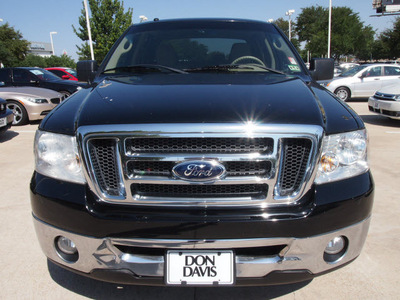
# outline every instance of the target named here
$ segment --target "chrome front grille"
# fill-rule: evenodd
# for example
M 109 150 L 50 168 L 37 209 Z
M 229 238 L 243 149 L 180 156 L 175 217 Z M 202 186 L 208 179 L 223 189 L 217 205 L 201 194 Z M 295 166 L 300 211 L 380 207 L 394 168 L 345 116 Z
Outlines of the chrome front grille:
M 60 98 L 52 98 L 50 99 L 51 103 L 56 104 L 57 104 L 61 103 L 62 99 Z
M 88 142 L 88 148 L 93 172 L 99 186 L 103 193 L 113 196 L 118 196 L 120 193 L 120 176 L 118 168 L 117 159 L 117 154 L 116 150 L 117 142 L 115 139 L 109 139 L 93 139 Z
M 160 198 L 168 196 L 174 198 L 194 198 L 194 197 L 203 199 L 212 198 L 226 198 L 228 194 L 230 198 L 245 197 L 255 199 L 259 199 L 267 196 L 268 186 L 265 184 L 247 184 L 225 185 L 211 185 L 213 184 L 205 185 L 176 185 L 170 184 L 166 185 L 154 184 L 134 184 L 131 186 L 133 197 L 156 197 Z
M 395 97 L 397 96 L 393 94 L 386 94 L 378 92 L 376 92 L 374 96 L 374 98 L 381 100 L 392 101 L 396 101 Z
M 278 185 L 280 192 L 281 196 L 287 196 L 291 195 L 299 189 L 304 178 L 306 171 L 307 167 L 309 163 L 311 147 L 311 141 L 308 139 L 291 138 L 287 139 L 282 139 L 282 156 L 281 170 L 279 178 Z
M 171 161 L 157 161 L 141 160 L 139 161 L 129 161 L 127 165 L 128 177 L 138 176 L 172 176 L 172 169 L 176 163 Z M 223 164 L 227 171 L 227 176 L 260 176 L 265 177 L 270 175 L 271 169 L 271 161 L 228 161 Z
M 183 125 L 164 125 L 159 128 L 155 125 L 117 125 L 80 128 L 78 134 L 86 169 L 86 174 L 89 185 L 102 201 L 118 204 L 174 206 L 196 205 L 215 206 L 231 205 L 242 206 L 291 204 L 296 202 L 312 184 L 319 146 L 322 136 L 322 128 L 315 126 L 254 126 L 250 129 L 237 125 L 216 124 L 198 125 L 189 124 Z M 221 178 L 206 182 L 192 182 L 176 178 L 172 170 L 176 164 L 194 160 L 213 160 L 224 166 L 226 174 Z
M 255 138 L 251 139 L 245 138 L 225 138 L 221 137 L 219 138 L 139 138 L 130 138 L 126 140 L 126 153 L 130 155 L 138 153 L 165 153 L 169 154 L 174 153 L 185 153 L 204 154 L 216 153 L 220 154 L 229 153 L 233 154 L 244 153 L 271 153 L 272 151 L 273 140 L 268 138 Z

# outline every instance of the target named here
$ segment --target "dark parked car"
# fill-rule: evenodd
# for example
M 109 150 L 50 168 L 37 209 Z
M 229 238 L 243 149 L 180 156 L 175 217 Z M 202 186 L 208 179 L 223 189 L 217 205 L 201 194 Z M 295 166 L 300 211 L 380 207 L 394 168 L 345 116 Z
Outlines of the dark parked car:
M 35 137 L 36 166 L 30 186 L 34 222 L 41 247 L 50 260 L 67 269 L 96 279 L 120 283 L 183 286 L 264 285 L 308 280 L 350 263 L 360 254 L 368 232 L 372 207 L 374 186 L 367 159 L 367 135 L 363 121 L 354 111 L 315 81 L 333 77 L 333 59 L 312 59 L 309 72 L 294 47 L 275 24 L 255 21 L 223 19 L 196 19 L 147 22 L 131 26 L 114 45 L 97 71 L 95 61 L 78 62 L 78 78 L 92 80 L 92 88 L 81 90 L 50 112 L 42 122 Z
M 5 99 L 0 98 L 0 133 L 4 133 L 6 131 L 11 127 L 14 117 L 13 112 L 9 109 L 7 107 L 7 103 Z
M 40 68 L 22 67 L 17 67 L 15 68 L 0 68 L 0 86 L 29 86 L 40 87 L 54 90 L 61 93 L 67 97 L 74 93 L 86 85 L 75 81 L 69 81 L 63 80 L 49 71 Z

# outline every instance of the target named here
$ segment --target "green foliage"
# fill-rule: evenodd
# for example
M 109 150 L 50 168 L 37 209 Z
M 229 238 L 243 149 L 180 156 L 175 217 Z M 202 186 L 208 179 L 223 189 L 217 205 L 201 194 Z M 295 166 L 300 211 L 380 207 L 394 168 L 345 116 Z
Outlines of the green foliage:
M 289 36 L 289 21 L 282 18 L 277 18 L 273 23 L 280 28 L 287 37 Z M 292 36 L 296 34 L 294 28 L 292 28 Z M 294 22 L 290 22 L 292 23 L 292 27 L 296 27 L 295 26 Z
M 331 56 L 337 60 L 344 55 L 368 56 L 371 52 L 374 32 L 370 26 L 364 26 L 357 13 L 354 13 L 349 7 L 332 7 L 332 14 L 331 43 Z M 309 50 L 313 56 L 324 56 L 327 54 L 328 34 L 328 23 L 329 13 L 328 9 L 320 6 L 311 6 L 313 7 L 304 8 L 298 17 L 296 28 L 300 42 L 306 42 L 306 50 Z
M 285 35 L 289 38 L 289 21 L 285 20 L 282 18 L 278 18 L 278 19 L 274 21 L 274 24 L 280 28 Z M 291 35 L 291 41 L 299 53 L 301 51 L 300 47 L 300 43 L 298 39 L 296 38 L 297 32 L 296 34 L 296 29 L 295 25 L 296 25 L 294 21 L 291 21 L 292 28 Z
M 23 38 L 22 34 L 18 31 L 16 31 L 12 26 L 11 28 L 7 22 L 5 25 L 0 26 L 0 62 L 2 62 L 4 66 L 11 67 L 15 66 L 19 61 L 23 60 L 28 50 L 29 42 Z
M 393 29 L 388 29 L 381 33 L 378 39 L 374 45 L 374 59 L 395 59 L 400 57 L 400 18 L 397 17 L 393 25 Z
M 53 67 L 67 67 L 75 69 L 76 68 L 76 64 L 74 60 L 70 57 L 66 55 L 56 56 L 44 57 L 31 54 L 30 54 L 26 56 L 24 60 L 20 61 L 16 66 L 27 67 L 38 67 L 42 68 Z
M 99 63 L 102 61 L 115 42 L 121 35 L 132 23 L 132 10 L 131 8 L 125 13 L 123 3 L 118 0 L 88 0 L 91 13 L 90 22 L 95 60 Z M 91 57 L 88 42 L 89 39 L 87 27 L 85 9 L 83 8 L 81 12 L 82 14 L 79 18 L 79 28 L 72 27 L 75 33 L 85 43 L 80 46 L 77 45 L 79 58 L 81 60 L 90 59 Z

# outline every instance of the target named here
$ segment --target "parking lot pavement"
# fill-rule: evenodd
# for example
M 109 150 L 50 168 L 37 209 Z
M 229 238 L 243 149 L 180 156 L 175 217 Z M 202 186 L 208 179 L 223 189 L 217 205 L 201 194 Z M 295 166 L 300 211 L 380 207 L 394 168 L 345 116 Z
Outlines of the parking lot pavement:
M 0 158 L 1 182 L 0 213 L 0 299 L 190 299 L 307 299 L 399 299 L 398 288 L 400 284 L 400 202 L 399 198 L 400 158 L 400 122 L 372 114 L 368 111 L 367 104 L 363 102 L 350 102 L 351 106 L 359 113 L 366 123 L 370 138 L 370 162 L 376 185 L 373 215 L 369 234 L 361 256 L 351 264 L 341 269 L 317 278 L 310 282 L 282 286 L 233 288 L 177 288 L 122 286 L 92 280 L 64 270 L 47 261 L 38 244 L 33 227 L 29 197 L 29 183 L 34 165 L 32 146 L 35 131 L 38 125 L 34 124 L 21 127 L 13 127 L 0 137 Z

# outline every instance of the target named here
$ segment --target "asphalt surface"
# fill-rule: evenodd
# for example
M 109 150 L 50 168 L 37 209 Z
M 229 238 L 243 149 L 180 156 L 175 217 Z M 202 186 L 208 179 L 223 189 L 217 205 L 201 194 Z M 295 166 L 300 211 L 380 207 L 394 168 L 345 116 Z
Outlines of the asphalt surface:
M 38 244 L 33 226 L 29 196 L 29 183 L 34 167 L 34 161 L 32 148 L 34 135 L 39 123 L 18 127 L 13 127 L 0 137 L 0 169 L 1 173 L 0 214 L 0 299 L 189 299 L 331 299 L 399 299 L 400 271 L 400 199 L 399 195 L 400 175 L 400 122 L 369 113 L 365 100 L 349 103 L 366 123 L 370 139 L 370 163 L 376 185 L 375 200 L 371 225 L 367 240 L 362 253 L 358 259 L 349 265 L 336 271 L 317 278 L 312 281 L 290 285 L 262 287 L 198 288 L 178 288 L 131 286 L 111 284 L 86 278 L 62 269 L 47 261 Z

